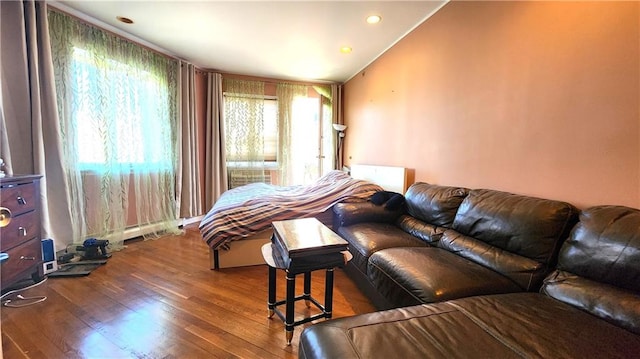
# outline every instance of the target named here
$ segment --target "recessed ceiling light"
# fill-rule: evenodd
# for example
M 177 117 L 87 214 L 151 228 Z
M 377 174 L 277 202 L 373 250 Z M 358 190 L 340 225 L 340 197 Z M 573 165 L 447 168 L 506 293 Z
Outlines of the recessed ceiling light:
M 345 46 L 340 49 L 341 52 L 347 54 L 352 52 L 352 48 L 348 46 Z
M 121 16 L 117 16 L 116 18 L 117 20 L 126 24 L 132 24 L 135 22 L 129 18 Z
M 366 21 L 370 24 L 374 24 L 378 23 L 382 20 L 381 16 L 377 15 L 371 15 L 367 17 Z

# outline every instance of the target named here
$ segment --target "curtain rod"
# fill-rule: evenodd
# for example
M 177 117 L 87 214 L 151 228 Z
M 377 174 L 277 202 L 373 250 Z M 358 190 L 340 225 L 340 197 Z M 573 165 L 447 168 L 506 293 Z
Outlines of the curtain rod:
M 333 84 L 340 84 L 335 82 L 324 82 L 310 81 L 306 82 L 293 80 L 277 79 L 255 76 L 230 73 L 220 72 L 223 77 L 241 80 L 246 80 L 261 81 L 270 84 L 289 83 L 293 84 L 325 86 L 330 86 Z
M 129 41 L 157 54 L 171 59 L 188 63 L 189 62 L 171 54 L 168 50 L 161 48 L 156 45 L 148 43 L 158 48 L 157 49 L 143 43 L 141 43 L 146 41 L 127 32 L 116 28 L 111 25 L 107 24 L 102 21 L 89 16 L 56 1 L 47 2 L 47 8 L 63 13 L 90 26 L 93 26 L 101 30 Z M 311 81 L 307 82 L 291 80 L 285 80 L 238 74 L 231 73 L 227 73 L 219 71 L 200 68 L 192 64 L 197 72 L 205 74 L 210 72 L 219 73 L 230 78 L 245 79 L 260 81 L 271 84 L 286 83 L 309 85 L 318 85 L 323 86 L 335 84 L 340 84 L 335 82 L 329 82 Z M 119 32 L 106 28 L 111 26 Z
M 87 25 L 95 27 L 112 35 L 133 43 L 164 57 L 179 61 L 184 61 L 176 56 L 169 53 L 171 52 L 158 46 L 150 43 L 140 38 L 125 31 L 116 28 L 100 20 L 94 18 L 81 12 L 71 8 L 57 1 L 51 1 L 46 4 L 48 9 L 62 13 L 75 19 Z M 116 29 L 115 31 L 106 27 L 110 27 Z M 149 45 L 142 43 L 147 42 Z

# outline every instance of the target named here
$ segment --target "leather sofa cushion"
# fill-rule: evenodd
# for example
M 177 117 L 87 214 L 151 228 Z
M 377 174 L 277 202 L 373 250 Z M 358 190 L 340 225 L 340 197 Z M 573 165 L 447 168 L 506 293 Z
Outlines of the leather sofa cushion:
M 371 255 L 376 252 L 383 249 L 395 247 L 423 247 L 429 244 L 405 232 L 393 224 L 387 223 L 360 223 L 345 227 L 338 227 L 337 233 L 349 243 L 349 251 L 354 255 L 349 265 L 355 265 L 362 273 L 366 274 L 368 269 L 368 260 Z
M 493 270 L 509 278 L 514 282 L 519 285 L 521 289 L 529 291 L 537 291 L 540 287 L 542 281 L 547 274 L 547 267 L 533 260 L 490 245 L 474 238 L 465 236 L 453 230 L 446 230 L 437 244 L 437 246 L 450 252 Z
M 576 226 L 560 251 L 557 271 L 545 280 L 542 291 L 552 297 L 575 306 L 592 314 L 640 335 L 640 210 L 619 206 L 598 206 L 584 210 L 580 216 L 580 221 Z
M 640 210 L 621 206 L 598 206 L 584 210 L 580 215 L 580 221 L 575 227 L 560 252 L 558 262 L 558 268 L 576 275 L 630 290 L 640 294 Z
M 405 195 L 408 214 L 427 223 L 437 226 L 450 228 L 456 215 L 459 206 L 468 193 L 468 189 L 459 187 L 452 187 L 435 185 L 421 182 L 411 185 Z
M 523 291 L 518 285 L 506 277 L 485 267 L 442 249 L 430 247 L 423 248 L 390 248 L 374 253 L 369 260 L 368 275 L 372 283 L 386 300 L 397 307 L 436 302 L 476 295 L 504 293 Z
M 546 279 L 542 291 L 549 296 L 583 310 L 623 328 L 640 335 L 640 296 L 636 293 L 618 288 L 614 286 L 596 282 L 562 271 L 556 271 Z
M 552 265 L 562 240 L 566 238 L 577 219 L 577 209 L 570 204 L 563 202 L 518 195 L 498 191 L 482 189 L 475 189 L 470 191 L 460 206 L 453 224 L 453 229 L 467 236 L 473 237 L 491 245 L 534 260 L 544 264 Z
M 407 215 L 402 215 L 395 222 L 396 226 L 405 232 L 433 246 L 441 237 L 444 229 L 440 228 L 428 223 L 426 223 L 411 216 Z
M 447 302 L 396 309 L 321 322 L 305 329 L 300 336 L 299 358 L 448 358 L 517 358 L 530 357 L 553 358 L 634 358 L 640 351 L 640 337 L 577 309 L 538 293 L 514 293 L 498 295 L 466 298 Z

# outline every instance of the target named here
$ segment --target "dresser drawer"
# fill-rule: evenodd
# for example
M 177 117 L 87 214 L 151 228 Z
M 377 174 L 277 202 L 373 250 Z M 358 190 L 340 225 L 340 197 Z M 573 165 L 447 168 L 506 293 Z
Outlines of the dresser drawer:
M 9 225 L 0 229 L 1 240 L 0 245 L 0 251 L 5 252 L 10 249 L 39 235 L 39 217 L 37 211 L 30 211 L 32 212 L 22 214 L 18 216 L 13 216 Z
M 1 280 L 1 287 L 4 288 L 6 284 L 11 283 L 29 274 L 29 272 L 33 272 L 33 268 L 41 265 L 42 261 L 41 246 L 41 240 L 34 238 L 33 239 L 25 243 L 6 252 L 9 254 L 9 258 L 0 264 Z
M 0 191 L 0 206 L 7 208 L 12 212 L 12 216 L 15 217 L 23 213 L 34 210 L 36 207 L 37 200 L 36 195 L 36 185 L 31 181 L 30 183 L 26 183 L 3 185 Z
M 41 278 L 43 274 L 41 247 L 40 181 L 41 175 L 15 175 L 0 178 L 0 206 L 11 211 L 11 222 L 4 227 L 0 228 L 0 251 L 6 254 L 10 257 L 0 264 L 0 291 L 11 287 L 20 281 L 31 277 L 34 281 Z

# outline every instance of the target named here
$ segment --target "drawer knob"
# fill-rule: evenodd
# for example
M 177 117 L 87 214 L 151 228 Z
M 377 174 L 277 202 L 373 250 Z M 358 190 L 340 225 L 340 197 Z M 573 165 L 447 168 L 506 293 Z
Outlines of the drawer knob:
M 29 256 L 22 256 L 21 255 L 20 260 L 35 260 L 35 257 L 31 256 L 27 257 Z
M 26 238 L 27 234 L 27 229 L 23 227 L 20 226 L 18 229 L 18 231 L 21 236 L 25 236 Z
M 6 227 L 11 221 L 12 215 L 11 211 L 7 208 L 3 207 L 0 207 L 0 228 L 2 227 Z
M 26 201 L 23 196 L 17 196 L 16 199 L 18 204 L 21 205 L 26 205 L 27 202 Z

